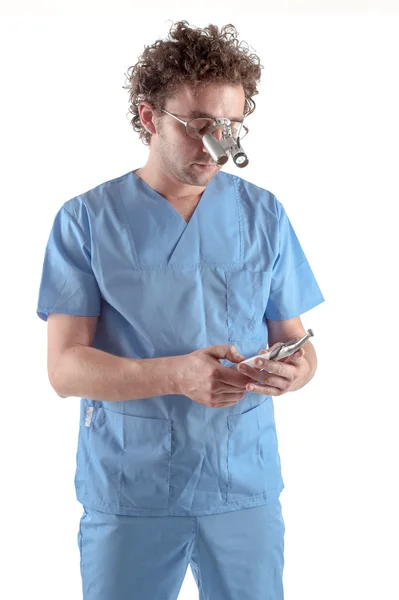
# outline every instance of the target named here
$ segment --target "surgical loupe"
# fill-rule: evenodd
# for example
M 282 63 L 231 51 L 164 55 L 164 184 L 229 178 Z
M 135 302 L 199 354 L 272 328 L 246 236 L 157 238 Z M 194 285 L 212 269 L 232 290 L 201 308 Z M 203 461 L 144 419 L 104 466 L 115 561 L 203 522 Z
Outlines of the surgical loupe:
M 224 165 L 228 160 L 228 156 L 227 152 L 230 152 L 234 162 L 238 167 L 242 168 L 248 165 L 249 161 L 245 152 L 241 145 L 239 137 L 234 138 L 232 134 L 230 120 L 225 118 L 215 118 L 217 125 L 222 128 L 223 140 L 218 140 L 210 133 L 205 134 L 202 138 L 202 142 L 212 158 L 217 165 Z

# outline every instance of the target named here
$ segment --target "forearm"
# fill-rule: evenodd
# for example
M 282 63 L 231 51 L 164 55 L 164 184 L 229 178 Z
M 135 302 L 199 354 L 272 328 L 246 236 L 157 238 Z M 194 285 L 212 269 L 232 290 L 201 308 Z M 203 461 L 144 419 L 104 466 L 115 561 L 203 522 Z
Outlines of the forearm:
M 311 342 L 307 341 L 304 345 L 305 354 L 301 360 L 306 361 L 308 368 L 304 371 L 304 375 L 297 383 L 292 391 L 298 390 L 308 383 L 314 376 L 317 369 L 317 358 L 316 354 L 315 349 Z
M 51 383 L 58 395 L 62 397 L 76 396 L 95 400 L 114 401 L 133 400 L 160 395 L 178 393 L 175 381 L 175 374 L 179 357 L 169 357 L 150 359 L 135 359 L 120 357 L 86 346 L 74 346 L 63 353 Z

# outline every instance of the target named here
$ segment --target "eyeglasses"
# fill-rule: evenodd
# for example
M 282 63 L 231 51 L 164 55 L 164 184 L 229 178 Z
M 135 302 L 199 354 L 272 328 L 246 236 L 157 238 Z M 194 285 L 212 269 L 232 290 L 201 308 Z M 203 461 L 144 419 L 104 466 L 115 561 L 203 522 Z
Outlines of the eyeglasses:
M 193 138 L 198 139 L 202 139 L 203 136 L 207 134 L 213 134 L 218 128 L 222 128 L 224 124 L 230 125 L 232 134 L 234 138 L 242 140 L 247 134 L 249 130 L 243 123 L 242 121 L 231 121 L 226 118 L 219 118 L 219 119 L 204 117 L 196 118 L 192 119 L 187 122 L 181 119 L 175 115 L 164 109 L 161 110 L 163 112 L 174 118 L 181 123 L 185 125 L 188 135 Z

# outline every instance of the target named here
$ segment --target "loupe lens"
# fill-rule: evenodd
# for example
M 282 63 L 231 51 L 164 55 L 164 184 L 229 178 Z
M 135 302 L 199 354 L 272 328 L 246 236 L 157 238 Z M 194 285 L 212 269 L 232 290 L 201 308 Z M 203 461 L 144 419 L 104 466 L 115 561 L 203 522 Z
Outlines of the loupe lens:
M 242 152 L 238 152 L 233 156 L 233 160 L 236 165 L 241 168 L 242 168 L 248 165 L 249 161 L 246 155 Z

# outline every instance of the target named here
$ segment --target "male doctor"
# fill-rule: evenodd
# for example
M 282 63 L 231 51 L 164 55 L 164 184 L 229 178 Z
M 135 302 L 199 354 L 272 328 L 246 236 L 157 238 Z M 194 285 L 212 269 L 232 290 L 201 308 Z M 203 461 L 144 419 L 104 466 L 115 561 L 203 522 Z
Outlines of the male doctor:
M 283 600 L 284 527 L 279 496 L 283 488 L 272 398 L 300 389 L 313 378 L 318 363 L 310 340 L 298 353 L 280 361 L 265 360 L 259 367 L 231 367 L 275 344 L 305 335 L 300 315 L 325 300 L 281 202 L 270 192 L 238 176 L 223 173 L 205 141 L 233 139 L 239 149 L 249 130 L 243 119 L 254 110 L 260 71 L 259 59 L 239 44 L 234 26 L 193 28 L 183 21 L 172 26 L 169 37 L 146 48 L 136 65 L 128 70 L 128 86 L 132 127 L 150 148 L 147 163 L 65 202 L 57 213 L 46 248 L 37 312 L 48 324 L 48 372 L 51 385 L 61 398 L 80 397 L 81 411 L 75 482 L 77 497 L 83 508 L 78 535 L 84 600 L 176 600 L 189 564 L 198 586 L 200 600 Z

